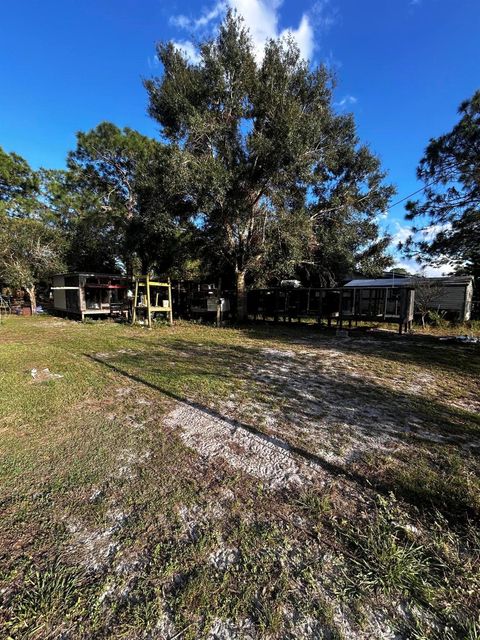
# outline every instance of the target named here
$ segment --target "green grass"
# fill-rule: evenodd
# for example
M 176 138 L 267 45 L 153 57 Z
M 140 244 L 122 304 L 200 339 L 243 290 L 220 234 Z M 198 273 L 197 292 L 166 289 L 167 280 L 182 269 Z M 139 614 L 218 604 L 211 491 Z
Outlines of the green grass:
M 346 575 L 347 593 L 357 596 L 369 591 L 378 592 L 388 595 L 406 595 L 422 603 L 439 579 L 432 576 L 433 559 L 429 557 L 424 546 L 409 539 L 408 531 L 402 523 L 402 513 L 391 500 L 381 499 L 371 522 L 341 522 L 338 528 L 339 533 L 348 543 L 355 553 L 355 560 Z
M 477 407 L 480 365 L 478 350 L 422 338 L 385 334 L 341 340 L 310 326 L 217 329 L 185 323 L 148 330 L 104 322 L 80 323 L 48 318 L 7 318 L 0 327 L 0 382 L 2 390 L 0 421 L 0 590 L 0 636 L 8 638 L 102 638 L 161 637 L 204 638 L 215 625 L 226 625 L 241 637 L 252 631 L 260 638 L 335 637 L 375 634 L 374 613 L 380 608 L 387 627 L 412 638 L 477 638 L 479 627 L 480 490 L 477 443 L 480 435 Z M 317 462 L 317 475 L 310 485 L 271 490 L 265 483 L 234 468 L 222 459 L 207 460 L 186 446 L 176 430 L 164 427 L 164 419 L 175 403 L 186 401 L 259 431 L 268 431 Z M 347 457 L 353 442 L 369 435 L 381 438 L 384 422 L 399 428 L 381 448 Z M 29 372 L 46 368 L 64 377 L 36 383 Z M 312 421 L 328 420 L 333 411 L 339 412 L 328 428 L 309 431 Z M 424 440 L 422 432 L 442 440 Z M 316 400 L 308 406 L 305 391 Z M 227 553 L 225 562 L 213 560 Z
M 411 500 L 414 504 L 424 505 L 428 508 L 436 507 L 449 515 L 455 520 L 466 518 L 480 518 L 480 475 L 477 456 L 462 456 L 457 452 L 447 453 L 441 450 L 436 452 L 419 450 L 414 454 L 409 456 L 399 463 L 395 461 L 384 474 L 389 480 L 391 486 L 396 488 L 397 493 Z
M 55 637 L 61 628 L 68 630 L 70 624 L 88 612 L 87 590 L 82 587 L 80 573 L 73 568 L 57 562 L 49 566 L 44 566 L 40 569 L 33 568 L 29 569 L 23 581 L 22 588 L 13 599 L 11 605 L 11 617 L 7 626 L 9 637 Z

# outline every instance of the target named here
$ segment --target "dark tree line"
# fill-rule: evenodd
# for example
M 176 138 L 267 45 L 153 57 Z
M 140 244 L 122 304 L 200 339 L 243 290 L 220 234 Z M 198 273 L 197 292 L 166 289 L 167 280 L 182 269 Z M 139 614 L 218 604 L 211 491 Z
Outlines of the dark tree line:
M 91 131 L 77 133 L 77 147 L 68 154 L 66 170 L 32 170 L 21 157 L 0 151 L 0 278 L 14 285 L 29 286 L 59 269 L 136 273 L 154 271 L 176 278 L 221 278 L 237 288 L 240 320 L 245 314 L 245 290 L 248 285 L 274 283 L 284 278 L 298 277 L 312 284 L 334 285 L 356 270 L 373 277 L 393 263 L 387 251 L 390 238 L 380 236 L 377 219 L 394 193 L 377 158 L 358 138 L 353 116 L 336 113 L 333 104 L 334 79 L 324 67 L 310 68 L 291 39 L 268 41 L 262 63 L 256 63 L 251 39 L 241 19 L 229 13 L 215 38 L 199 46 L 200 63 L 191 63 L 170 43 L 159 44 L 157 54 L 163 66 L 163 75 L 146 80 L 149 114 L 161 125 L 159 141 L 104 121 Z M 455 208 L 455 220 L 447 232 L 452 250 L 478 264 L 478 244 L 465 245 L 464 230 L 478 227 L 478 198 L 469 166 L 477 161 L 477 192 L 478 186 L 478 96 L 463 107 L 465 124 L 453 137 L 431 142 L 418 176 L 437 181 L 452 179 L 469 189 L 462 194 L 446 191 L 434 210 L 427 203 L 439 194 L 426 190 L 426 202 L 410 204 L 411 216 L 429 213 L 436 220 L 446 220 L 448 206 Z M 459 156 L 468 158 L 453 175 L 458 158 L 453 151 L 462 135 L 470 136 Z M 448 169 L 437 175 L 435 167 L 446 157 Z M 419 249 L 434 256 L 436 244 Z

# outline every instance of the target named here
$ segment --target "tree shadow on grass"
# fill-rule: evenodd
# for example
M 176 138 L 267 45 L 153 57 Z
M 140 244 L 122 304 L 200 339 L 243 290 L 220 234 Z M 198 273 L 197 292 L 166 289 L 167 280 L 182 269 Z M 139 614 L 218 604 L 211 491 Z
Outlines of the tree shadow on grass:
M 459 374 L 480 377 L 480 346 L 458 343 L 448 343 L 435 336 L 420 336 L 405 334 L 401 336 L 386 331 L 375 333 L 360 329 L 352 329 L 348 338 L 338 338 L 334 331 L 306 325 L 286 326 L 264 325 L 240 327 L 239 329 L 247 338 L 264 340 L 271 339 L 289 346 L 293 344 L 301 344 L 311 349 L 321 349 L 328 345 L 340 351 L 354 352 L 376 358 L 387 359 L 397 363 L 410 363 L 422 366 L 433 367 Z
M 137 372 L 140 365 L 138 359 L 127 357 L 128 362 L 114 363 L 89 354 L 84 354 L 89 359 L 133 381 L 146 386 L 185 406 L 189 406 L 207 416 L 224 422 L 227 429 L 241 429 L 282 451 L 287 451 L 333 476 L 340 476 L 366 490 L 374 486 L 375 490 L 386 494 L 392 491 L 414 504 L 418 503 L 418 497 L 407 482 L 402 481 L 402 476 L 391 475 L 386 480 L 369 470 L 368 466 L 333 461 L 315 450 L 315 444 L 325 436 L 326 429 L 314 431 L 308 447 L 299 440 L 297 432 L 293 428 L 290 434 L 286 430 L 278 431 L 269 429 L 269 433 L 242 419 L 234 418 L 204 404 L 186 397 L 166 384 L 157 382 L 164 372 L 163 368 L 158 369 L 158 354 L 142 354 L 141 367 L 142 373 Z M 362 385 L 366 408 L 361 422 L 357 419 L 354 428 L 364 436 L 372 437 L 384 435 L 384 424 L 372 422 L 367 405 L 378 406 L 379 397 L 384 408 L 389 407 L 391 423 L 397 432 L 389 430 L 388 438 L 406 446 L 413 443 L 411 438 L 418 439 L 415 434 L 406 430 L 400 418 L 399 404 L 408 412 L 405 396 L 359 380 L 343 380 L 335 384 L 338 395 L 337 405 L 353 402 L 357 408 Z M 203 372 L 202 361 L 206 359 L 211 367 L 213 360 L 220 369 L 207 375 L 229 375 L 235 377 L 245 373 L 245 359 L 248 355 L 251 368 L 256 371 L 261 366 L 262 354 L 254 355 L 254 350 L 248 348 L 230 347 L 226 348 L 216 345 L 215 349 L 211 346 L 202 352 L 197 347 L 191 357 L 197 361 L 195 370 Z M 264 385 L 273 402 L 279 402 L 285 398 L 284 378 L 293 378 L 295 383 L 288 391 L 294 398 L 294 404 L 300 405 L 302 401 L 302 392 L 312 381 L 304 378 L 295 380 L 295 376 L 281 360 L 279 366 L 269 360 L 268 369 L 260 380 L 260 385 Z M 466 515 L 473 511 L 464 499 L 458 502 L 458 494 L 454 500 L 443 500 L 450 510 L 458 508 Z M 176 341 L 175 345 L 162 345 L 162 352 L 170 358 L 177 349 L 184 351 L 193 345 L 187 342 Z M 426 491 L 422 496 L 422 500 L 440 507 L 438 495 Z M 300 418 L 312 423 L 316 418 L 309 407 Z M 453 444 L 451 440 L 441 438 L 436 446 Z M 299 413 L 294 405 L 292 415 L 287 415 L 287 421 Z M 447 408 L 442 405 L 437 408 L 440 412 L 449 414 Z M 326 380 L 319 379 L 316 387 L 320 389 Z M 174 375 L 182 378 L 186 373 L 182 371 Z M 394 447 L 389 450 L 388 455 L 395 455 Z M 131 372 L 132 361 L 137 370 Z M 325 453 L 325 448 L 320 445 L 320 451 Z M 226 365 L 230 369 L 229 374 L 225 372 Z M 412 465 L 416 463 L 412 455 Z
M 332 425 L 341 422 L 351 422 L 367 436 L 372 433 L 381 435 L 387 430 L 404 441 L 406 435 L 429 441 L 448 444 L 455 443 L 474 448 L 480 444 L 480 415 L 469 410 L 447 405 L 434 398 L 409 391 L 401 387 L 393 389 L 344 369 L 331 368 L 322 356 L 321 345 L 317 345 L 319 358 L 312 357 L 312 353 L 290 352 L 283 353 L 274 349 L 260 349 L 256 346 L 226 345 L 210 342 L 198 344 L 176 338 L 175 343 L 161 342 L 156 350 L 142 353 L 142 369 L 156 377 L 165 377 L 165 366 L 158 367 L 162 361 L 174 366 L 177 361 L 183 368 L 177 373 L 170 371 L 173 376 L 195 375 L 226 380 L 243 380 L 256 386 L 252 393 L 259 392 L 272 400 L 264 408 L 282 406 L 286 420 L 295 423 L 299 419 L 315 420 L 320 416 Z M 368 357 L 375 355 L 367 348 L 362 352 Z M 334 347 L 336 351 L 343 348 L 335 342 Z

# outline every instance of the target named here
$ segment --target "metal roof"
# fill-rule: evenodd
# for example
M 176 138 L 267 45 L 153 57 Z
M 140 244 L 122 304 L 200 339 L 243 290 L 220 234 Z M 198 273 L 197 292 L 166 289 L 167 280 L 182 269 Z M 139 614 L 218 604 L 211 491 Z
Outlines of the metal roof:
M 119 274 L 109 274 L 93 272 L 69 272 L 63 273 L 56 274 L 52 277 L 69 276 L 75 276 L 96 277 L 103 277 L 122 279 L 127 279 L 127 276 Z
M 358 279 L 352 280 L 343 286 L 347 287 L 368 288 L 373 287 L 411 287 L 422 281 L 422 277 L 397 277 L 399 278 L 363 279 Z M 425 280 L 444 286 L 462 285 L 463 286 L 467 285 L 473 281 L 473 276 L 453 276 L 449 277 L 443 277 L 425 278 Z

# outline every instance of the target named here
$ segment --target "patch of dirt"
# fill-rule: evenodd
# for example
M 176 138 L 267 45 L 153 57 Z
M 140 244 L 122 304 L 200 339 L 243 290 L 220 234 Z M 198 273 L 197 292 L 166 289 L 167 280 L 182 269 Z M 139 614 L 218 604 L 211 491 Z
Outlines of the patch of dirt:
M 211 553 L 209 557 L 209 561 L 218 571 L 223 571 L 236 562 L 238 558 L 238 549 L 221 547 Z
M 110 563 L 118 548 L 118 544 L 113 538 L 114 534 L 120 530 L 124 524 L 127 518 L 126 514 L 119 512 L 113 512 L 108 514 L 109 526 L 101 530 L 91 530 L 87 528 L 79 522 L 75 520 L 68 521 L 66 524 L 67 529 L 72 537 L 69 546 L 69 551 L 74 555 L 76 559 L 84 568 L 93 573 L 101 571 Z
M 117 350 L 116 354 L 126 355 L 135 356 L 139 355 L 139 352 L 128 348 L 124 349 L 121 349 Z
M 410 445 L 413 440 L 459 445 L 465 448 L 476 448 L 477 444 L 458 434 L 443 434 L 411 408 L 408 395 L 424 394 L 426 388 L 436 395 L 438 382 L 431 372 L 412 370 L 400 380 L 395 369 L 386 377 L 364 367 L 365 350 L 381 356 L 381 346 L 373 339 L 347 339 L 348 347 L 342 350 L 332 341 L 326 344 L 292 340 L 292 349 L 269 348 L 252 349 L 252 357 L 242 364 L 242 373 L 257 387 L 246 402 L 242 395 L 231 394 L 227 400 L 213 409 L 200 407 L 194 400 L 178 404 L 166 418 L 166 426 L 178 428 L 184 442 L 206 459 L 224 460 L 233 467 L 260 479 L 273 489 L 311 481 L 312 473 L 322 473 L 321 468 L 305 461 L 290 450 L 289 443 L 343 469 L 373 451 L 392 456 Z M 249 426 L 267 433 L 261 435 L 250 433 Z M 363 347 L 360 355 L 354 350 L 358 343 Z
M 137 474 L 136 467 L 145 462 L 152 456 L 150 451 L 137 452 L 129 450 L 125 450 L 119 458 L 120 464 L 115 473 L 115 477 L 120 478 L 133 479 Z
M 30 374 L 31 372 L 32 381 L 36 383 L 41 383 L 63 378 L 64 376 L 61 374 L 50 372 L 49 368 L 45 368 L 39 371 L 35 368 L 32 368 Z
M 410 393 L 416 394 L 423 395 L 430 390 L 435 389 L 436 385 L 436 381 L 435 376 L 429 373 L 424 372 L 424 373 L 416 375 L 413 381 L 404 381 L 403 385 L 405 390 Z
M 285 359 L 294 358 L 297 354 L 291 350 L 284 350 L 269 348 L 263 348 L 260 352 L 269 358 Z
M 266 435 L 256 435 L 206 409 L 201 409 L 185 403 L 177 405 L 167 416 L 165 420 L 166 426 L 179 430 L 180 435 L 185 444 L 193 449 L 201 456 L 211 460 L 222 459 L 232 466 L 262 480 L 273 489 L 291 485 L 301 485 L 311 480 L 316 471 L 313 466 L 294 456 L 283 442 Z
M 127 396 L 131 395 L 134 390 L 132 386 L 128 386 L 124 387 L 120 387 L 116 389 L 116 394 L 117 398 L 123 398 Z
M 296 612 L 286 611 L 284 617 L 284 625 L 285 631 L 283 637 L 287 640 L 326 640 L 332 637 L 331 631 L 325 628 L 325 625 L 310 616 L 301 615 Z
M 75 558 L 77 562 L 90 572 L 99 573 L 110 567 L 114 558 L 120 556 L 115 569 L 115 573 L 125 573 L 125 567 L 136 566 L 135 562 L 120 554 L 119 544 L 114 536 L 124 527 L 130 515 L 117 507 L 115 495 L 112 495 L 110 484 L 111 480 L 129 481 L 138 476 L 138 468 L 151 457 L 151 451 L 143 449 L 136 450 L 128 448 L 124 450 L 118 458 L 118 466 L 106 480 L 103 486 L 96 487 L 87 498 L 89 503 L 95 504 L 105 500 L 109 500 L 110 508 L 105 515 L 105 528 L 92 529 L 75 518 L 66 521 L 66 527 L 71 536 L 67 549 Z M 119 584 L 115 581 L 106 587 L 100 598 L 100 602 L 108 603 L 115 599 L 126 599 L 130 586 L 126 584 Z M 127 415 L 124 420 L 128 426 L 137 429 L 143 428 L 142 423 L 138 423 L 134 415 Z
M 225 518 L 227 512 L 231 510 L 231 505 L 235 498 L 235 495 L 231 489 L 224 489 L 221 495 L 217 496 L 215 501 L 210 503 L 206 506 L 195 504 L 187 506 L 180 503 L 176 508 L 181 525 L 183 536 L 193 540 L 197 539 L 200 531 L 213 521 L 219 521 Z
M 252 621 L 247 619 L 235 623 L 231 621 L 215 620 L 212 625 L 206 637 L 209 640 L 255 640 L 258 636 Z
M 309 350 L 292 355 L 292 351 L 285 351 L 285 357 L 277 350 L 267 352 L 267 361 L 246 365 L 251 377 L 264 391 L 265 399 L 259 398 L 245 410 L 239 406 L 240 419 L 254 416 L 281 437 L 290 441 L 292 436 L 310 450 L 328 461 L 337 464 L 349 463 L 373 448 L 384 451 L 395 445 L 395 436 L 408 430 L 408 425 L 400 422 L 390 406 L 385 405 L 374 399 L 365 398 L 355 392 L 354 372 L 350 370 L 348 356 L 334 349 L 324 349 L 313 352 Z M 318 362 L 312 362 L 313 355 Z

